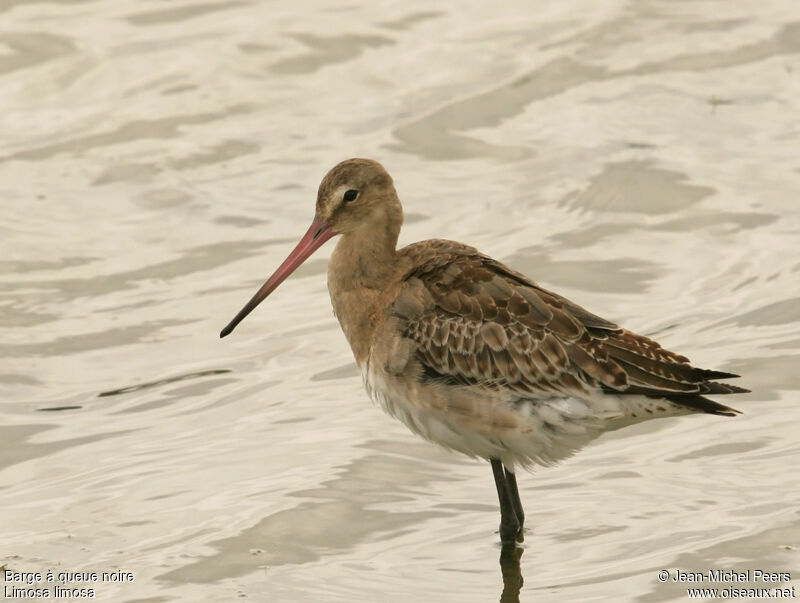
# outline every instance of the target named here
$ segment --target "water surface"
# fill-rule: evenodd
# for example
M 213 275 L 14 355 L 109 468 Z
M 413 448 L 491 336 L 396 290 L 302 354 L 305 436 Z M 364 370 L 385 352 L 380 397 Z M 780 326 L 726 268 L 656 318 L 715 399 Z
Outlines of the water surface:
M 800 5 L 790 0 L 674 3 L 665 1 L 466 3 L 436 6 L 423 2 L 390 3 L 127 1 L 0 2 L 0 443 L 1 564 L 18 571 L 130 570 L 135 582 L 97 586 L 97 599 L 112 601 L 387 601 L 492 601 L 503 593 L 494 486 L 488 466 L 422 443 L 368 401 L 330 307 L 325 282 L 326 247 L 225 341 L 217 334 L 291 248 L 310 222 L 318 182 L 331 165 L 349 156 L 374 156 L 392 172 L 408 217 L 401 242 L 440 236 L 469 242 L 601 315 L 654 337 L 703 366 L 741 373 L 753 393 L 726 400 L 744 413 L 736 419 L 697 416 L 657 421 L 606 436 L 566 463 L 519 477 L 530 524 L 519 565 L 522 601 L 684 601 L 684 586 L 657 581 L 657 570 L 759 569 L 800 573 L 800 489 L 796 480 L 800 336 Z M 505 568 L 505 600 L 514 600 L 520 582 L 512 564 Z

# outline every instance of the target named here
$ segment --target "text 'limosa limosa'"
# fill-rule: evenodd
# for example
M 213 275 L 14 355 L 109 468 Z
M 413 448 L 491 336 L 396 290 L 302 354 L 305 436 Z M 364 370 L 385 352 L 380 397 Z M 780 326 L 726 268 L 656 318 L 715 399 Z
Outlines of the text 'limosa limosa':
M 524 515 L 515 477 L 515 468 L 552 464 L 567 457 L 604 432 L 654 418 L 699 413 L 732 416 L 739 412 L 704 396 L 737 393 L 749 390 L 715 381 L 739 375 L 691 367 L 687 358 L 664 349 L 655 341 L 622 328 L 541 287 L 527 277 L 459 242 L 435 239 L 395 248 L 404 215 L 391 177 L 378 162 L 353 158 L 336 165 L 323 179 L 317 194 L 316 213 L 310 228 L 284 262 L 220 334 L 224 337 L 327 239 L 341 235 L 328 264 L 328 285 L 333 309 L 348 340 L 370 396 L 414 432 L 444 447 L 491 461 L 501 509 L 500 538 L 506 544 L 521 538 Z

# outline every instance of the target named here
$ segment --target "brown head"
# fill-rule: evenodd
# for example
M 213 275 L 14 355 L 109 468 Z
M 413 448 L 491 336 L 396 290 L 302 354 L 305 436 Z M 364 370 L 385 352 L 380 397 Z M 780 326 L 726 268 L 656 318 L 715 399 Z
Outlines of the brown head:
M 336 234 L 346 234 L 365 227 L 384 227 L 402 222 L 402 211 L 390 174 L 375 160 L 354 158 L 344 161 L 333 167 L 323 179 L 318 190 L 316 205 L 316 218 L 329 225 Z
M 334 166 L 323 179 L 318 190 L 316 205 L 316 214 L 309 229 L 294 249 L 276 271 L 234 318 L 220 333 L 220 337 L 225 337 L 263 300 L 304 261 L 330 238 L 339 234 L 347 236 L 365 228 L 389 230 L 395 242 L 402 222 L 402 208 L 396 194 L 391 176 L 378 162 L 367 159 L 348 159 Z

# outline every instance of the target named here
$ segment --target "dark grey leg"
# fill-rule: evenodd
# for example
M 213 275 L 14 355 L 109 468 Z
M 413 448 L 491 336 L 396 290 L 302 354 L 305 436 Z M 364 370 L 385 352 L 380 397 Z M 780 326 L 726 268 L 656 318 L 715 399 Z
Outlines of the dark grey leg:
M 521 528 L 521 524 L 516 515 L 513 506 L 505 471 L 501 461 L 494 459 L 490 461 L 494 476 L 500 505 L 501 519 L 499 531 L 502 543 L 515 542 L 518 534 Z
M 518 490 L 515 474 L 507 469 L 505 469 L 505 476 L 508 487 L 511 503 L 521 528 L 524 524 L 525 516 Z

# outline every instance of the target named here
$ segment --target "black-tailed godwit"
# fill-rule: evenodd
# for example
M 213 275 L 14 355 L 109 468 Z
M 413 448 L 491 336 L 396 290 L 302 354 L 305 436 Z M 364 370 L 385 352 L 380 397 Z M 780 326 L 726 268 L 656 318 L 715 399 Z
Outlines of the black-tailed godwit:
M 434 239 L 396 248 L 404 214 L 391 177 L 379 163 L 365 159 L 349 159 L 332 168 L 319 185 L 314 221 L 295 249 L 221 333 L 224 337 L 327 239 L 341 235 L 328 265 L 328 286 L 333 307 L 371 397 L 414 432 L 445 447 L 491 462 L 501 510 L 500 537 L 505 544 L 521 539 L 524 515 L 515 477 L 516 468 L 552 464 L 570 455 L 604 432 L 649 419 L 695 413 L 733 416 L 739 412 L 704 396 L 748 392 L 743 388 L 717 382 L 738 375 L 692 367 L 687 358 L 664 349 L 655 341 L 622 328 L 537 285 L 534 281 L 463 243 Z

